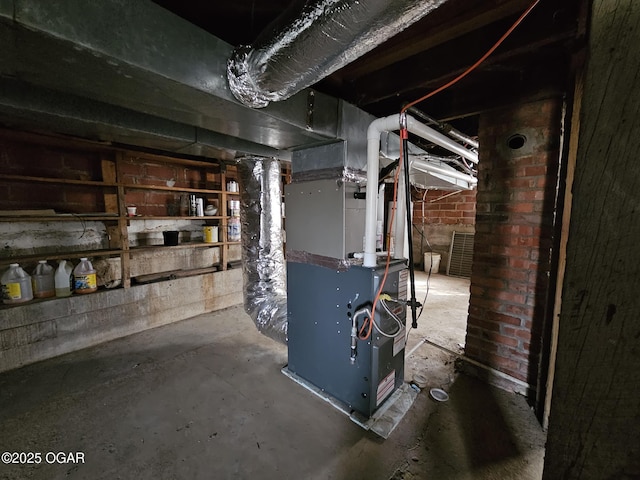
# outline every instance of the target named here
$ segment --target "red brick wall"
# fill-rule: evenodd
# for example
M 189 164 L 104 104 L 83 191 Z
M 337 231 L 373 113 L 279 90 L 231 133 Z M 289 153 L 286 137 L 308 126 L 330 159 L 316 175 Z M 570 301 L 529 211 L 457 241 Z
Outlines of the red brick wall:
M 466 190 L 458 192 L 445 190 L 430 190 L 426 192 L 414 190 L 412 194 L 413 204 L 413 223 L 416 228 L 413 232 L 414 253 L 416 260 L 422 261 L 424 252 L 432 251 L 442 255 L 439 271 L 445 273 L 448 262 L 449 250 L 453 232 L 473 233 L 474 229 L 476 209 L 476 190 Z
M 121 181 L 128 184 L 141 185 L 166 185 L 166 182 L 173 179 L 176 187 L 182 187 L 202 189 L 221 189 L 219 177 L 215 179 L 203 169 L 198 167 L 164 164 L 145 157 L 128 156 L 122 163 L 120 169 Z M 178 192 L 169 192 L 128 189 L 125 195 L 125 201 L 127 205 L 137 205 L 139 214 L 160 216 L 175 215 L 179 213 L 181 197 L 186 194 Z
M 413 224 L 444 225 L 472 225 L 475 223 L 476 205 L 476 190 L 465 190 L 455 193 L 449 190 L 430 190 L 425 193 L 424 191 L 414 193 L 413 196 L 414 201 Z
M 479 132 L 480 146 L 475 244 L 468 325 L 465 351 L 467 356 L 535 386 L 537 382 L 541 338 L 547 309 L 555 198 L 558 170 L 561 127 L 561 99 L 546 99 L 481 115 Z M 517 134 L 525 135 L 527 142 L 520 148 L 511 148 L 518 146 Z
M 0 174 L 19 176 L 98 181 L 102 180 L 101 160 L 105 155 L 113 159 L 115 154 L 45 145 L 8 138 L 0 138 Z M 104 193 L 116 193 L 115 187 L 111 190 L 98 186 L 76 185 L 14 180 L 4 180 L 0 179 L 0 210 L 53 209 L 58 213 L 96 213 L 105 212 Z M 134 154 L 126 157 L 120 166 L 120 182 L 137 185 L 166 185 L 167 181 L 174 179 L 176 187 L 220 189 L 220 177 L 198 166 L 186 165 L 170 165 Z M 138 213 L 145 215 L 177 215 L 182 193 L 128 189 L 125 196 L 126 203 L 139 206 Z
M 101 180 L 101 165 L 99 153 L 94 152 L 80 152 L 60 147 L 51 147 L 0 138 L 0 173 L 9 175 L 58 178 L 78 180 Z M 0 180 L 0 206 L 0 210 L 27 209 L 52 209 L 60 213 L 82 213 L 105 212 L 104 197 L 100 188 L 78 185 L 68 185 L 10 180 L 6 181 Z

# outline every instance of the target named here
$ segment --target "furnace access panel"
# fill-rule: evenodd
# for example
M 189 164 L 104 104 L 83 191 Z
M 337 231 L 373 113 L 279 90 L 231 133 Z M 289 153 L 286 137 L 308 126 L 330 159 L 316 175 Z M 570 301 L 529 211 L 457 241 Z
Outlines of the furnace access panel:
M 404 362 L 406 307 L 396 303 L 393 312 L 401 320 L 402 328 L 378 305 L 375 319 L 383 332 L 396 335 L 390 337 L 384 336 L 374 329 L 367 340 L 358 340 L 355 360 L 351 361 L 351 339 L 353 314 L 363 306 L 371 306 L 384 274 L 384 266 L 370 268 L 354 265 L 343 271 L 305 263 L 287 262 L 288 298 L 288 370 L 345 404 L 351 409 L 370 417 L 404 380 Z M 390 266 L 383 292 L 398 300 L 407 300 L 407 269 L 404 261 L 393 261 Z

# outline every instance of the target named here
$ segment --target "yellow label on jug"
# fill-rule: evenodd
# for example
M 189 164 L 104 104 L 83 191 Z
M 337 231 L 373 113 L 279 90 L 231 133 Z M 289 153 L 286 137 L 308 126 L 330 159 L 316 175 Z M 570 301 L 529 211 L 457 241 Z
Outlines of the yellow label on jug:
M 3 298 L 10 300 L 19 300 L 22 298 L 21 287 L 20 283 L 9 283 L 4 286 L 3 291 Z
M 75 280 L 74 285 L 76 291 L 80 291 L 87 290 L 91 289 L 92 290 L 97 288 L 96 273 L 90 273 L 92 274 L 79 275 L 75 276 Z

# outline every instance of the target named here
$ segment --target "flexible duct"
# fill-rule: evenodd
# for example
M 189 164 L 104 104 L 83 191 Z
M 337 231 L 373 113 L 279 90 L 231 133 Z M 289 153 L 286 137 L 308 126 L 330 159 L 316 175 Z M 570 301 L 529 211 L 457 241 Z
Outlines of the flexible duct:
M 285 263 L 282 240 L 280 165 L 276 159 L 250 156 L 240 158 L 238 168 L 242 186 L 240 215 L 241 219 L 242 256 L 244 285 L 244 309 L 251 317 L 260 332 L 273 339 L 286 344 L 287 340 L 287 307 Z
M 374 48 L 435 9 L 447 0 L 317 0 L 304 2 L 301 10 L 284 14 L 279 18 L 275 29 L 264 31 L 251 46 L 241 46 L 236 49 L 228 62 L 227 75 L 230 88 L 236 98 L 246 105 L 256 108 L 264 107 L 271 101 L 284 100 L 346 65 Z

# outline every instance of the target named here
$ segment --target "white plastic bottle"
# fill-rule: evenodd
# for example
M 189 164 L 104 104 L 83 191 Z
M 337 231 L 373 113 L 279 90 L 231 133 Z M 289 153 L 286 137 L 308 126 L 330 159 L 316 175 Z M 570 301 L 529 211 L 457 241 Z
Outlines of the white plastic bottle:
M 71 282 L 72 266 L 65 260 L 60 260 L 54 276 L 55 288 L 55 293 L 56 297 L 67 297 L 71 295 Z
M 40 260 L 31 277 L 32 281 L 33 294 L 35 298 L 46 298 L 55 296 L 55 288 L 54 269 L 48 264 L 46 260 Z
M 80 259 L 80 263 L 73 269 L 74 279 L 74 289 L 75 293 L 82 294 L 92 293 L 97 291 L 97 285 L 96 272 L 89 260 L 85 257 Z
M 10 264 L 9 268 L 2 276 L 0 280 L 2 285 L 2 295 L 3 303 L 8 304 L 13 304 L 26 302 L 33 299 L 32 285 L 30 276 L 16 263 Z

